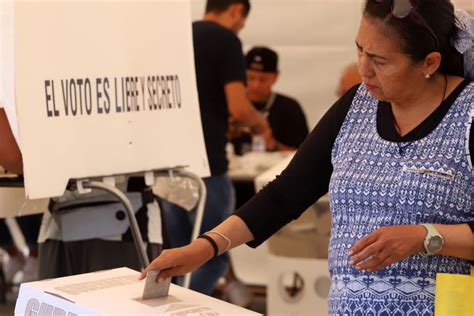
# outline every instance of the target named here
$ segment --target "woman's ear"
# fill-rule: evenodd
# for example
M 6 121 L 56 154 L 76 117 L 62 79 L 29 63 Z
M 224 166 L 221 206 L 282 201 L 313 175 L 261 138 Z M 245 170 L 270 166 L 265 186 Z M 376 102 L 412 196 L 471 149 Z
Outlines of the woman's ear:
M 424 63 L 423 70 L 424 74 L 426 74 L 433 75 L 440 67 L 442 59 L 441 54 L 438 52 L 430 52 L 426 57 Z

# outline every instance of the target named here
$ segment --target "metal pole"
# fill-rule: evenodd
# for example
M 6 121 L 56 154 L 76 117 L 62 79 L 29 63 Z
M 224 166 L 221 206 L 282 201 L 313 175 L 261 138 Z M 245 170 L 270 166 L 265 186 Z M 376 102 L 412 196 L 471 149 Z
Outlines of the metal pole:
M 136 220 L 135 213 L 131 204 L 126 195 L 115 187 L 106 183 L 97 181 L 92 181 L 88 182 L 84 182 L 83 185 L 84 188 L 97 189 L 101 190 L 106 191 L 116 196 L 125 207 L 134 241 L 142 267 L 145 268 L 150 264 L 148 256 L 146 252 L 146 248 L 142 238 L 138 224 Z
M 191 242 L 199 236 L 201 228 L 204 211 L 205 204 L 207 195 L 207 190 L 205 185 L 201 178 L 194 174 L 186 171 L 179 170 L 176 173 L 181 176 L 190 178 L 196 181 L 198 185 L 199 189 L 199 194 L 200 198 L 196 212 L 196 217 L 191 238 Z M 185 288 L 189 288 L 191 279 L 192 273 L 189 273 L 184 276 L 184 281 L 183 285 Z

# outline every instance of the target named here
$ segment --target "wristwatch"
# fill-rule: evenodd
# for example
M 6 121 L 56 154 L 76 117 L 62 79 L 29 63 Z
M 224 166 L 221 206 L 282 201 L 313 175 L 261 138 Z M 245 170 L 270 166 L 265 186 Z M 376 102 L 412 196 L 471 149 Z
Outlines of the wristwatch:
M 443 247 L 444 243 L 444 239 L 442 236 L 436 229 L 432 224 L 420 224 L 423 226 L 427 229 L 427 233 L 425 238 L 424 241 L 424 247 L 425 251 L 420 254 L 426 257 L 433 255 L 439 252 Z

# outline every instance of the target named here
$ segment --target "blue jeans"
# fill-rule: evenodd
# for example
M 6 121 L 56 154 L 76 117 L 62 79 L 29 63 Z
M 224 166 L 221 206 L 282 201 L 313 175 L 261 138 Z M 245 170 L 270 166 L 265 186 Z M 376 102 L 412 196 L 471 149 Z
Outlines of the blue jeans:
M 201 234 L 212 229 L 226 219 L 234 209 L 235 205 L 235 193 L 231 182 L 226 173 L 225 175 L 214 176 L 203 179 L 207 189 L 207 196 L 201 229 Z M 196 215 L 196 208 L 189 212 L 174 204 L 164 201 L 162 205 L 169 242 L 172 248 L 180 247 L 190 243 L 192 231 Z M 191 289 L 207 295 L 211 295 L 220 277 L 224 275 L 229 265 L 229 258 L 227 253 L 210 260 L 192 274 L 190 286 Z M 182 278 L 177 278 L 176 283 L 182 285 Z

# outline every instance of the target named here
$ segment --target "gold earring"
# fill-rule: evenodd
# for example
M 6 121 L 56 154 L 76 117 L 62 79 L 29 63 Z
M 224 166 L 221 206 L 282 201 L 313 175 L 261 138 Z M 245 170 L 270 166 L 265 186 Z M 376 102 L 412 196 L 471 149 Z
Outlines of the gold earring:
M 426 73 L 424 77 L 427 79 L 430 79 L 431 75 L 428 73 Z

